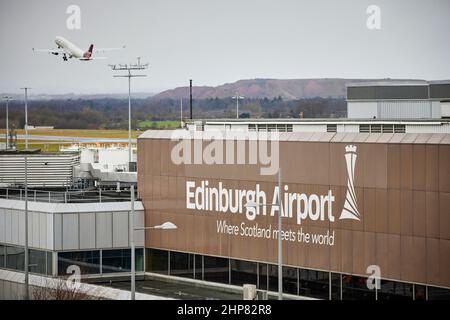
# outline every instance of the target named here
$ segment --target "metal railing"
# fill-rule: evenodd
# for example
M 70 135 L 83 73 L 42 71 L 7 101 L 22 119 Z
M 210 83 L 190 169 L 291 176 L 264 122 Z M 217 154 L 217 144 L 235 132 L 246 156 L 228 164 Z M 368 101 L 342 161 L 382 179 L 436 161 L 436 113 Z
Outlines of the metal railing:
M 28 189 L 27 196 L 28 194 L 28 201 L 54 203 L 95 203 L 108 202 L 127 201 L 131 201 L 131 199 L 129 191 L 116 192 L 114 191 L 103 191 L 100 189 L 92 189 L 72 191 L 53 191 L 33 189 Z M 0 188 L 0 199 L 21 200 L 25 200 L 25 190 L 21 188 Z

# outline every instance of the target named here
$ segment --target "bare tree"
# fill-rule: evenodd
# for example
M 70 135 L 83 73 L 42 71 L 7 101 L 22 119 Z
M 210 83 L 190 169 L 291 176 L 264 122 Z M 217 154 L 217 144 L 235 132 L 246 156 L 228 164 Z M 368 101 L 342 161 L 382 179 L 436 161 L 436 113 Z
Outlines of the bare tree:
M 36 286 L 30 288 L 31 292 L 32 299 L 37 300 L 85 300 L 96 299 L 87 293 L 82 291 L 76 286 L 72 286 L 67 283 L 67 281 L 56 281 L 54 285 Z

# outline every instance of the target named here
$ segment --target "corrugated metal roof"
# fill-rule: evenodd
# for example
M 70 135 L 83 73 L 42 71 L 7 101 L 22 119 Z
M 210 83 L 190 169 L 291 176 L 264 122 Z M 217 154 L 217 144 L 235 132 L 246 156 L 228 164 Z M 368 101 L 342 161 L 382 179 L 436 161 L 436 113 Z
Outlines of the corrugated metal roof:
M 265 140 L 278 137 L 280 141 L 305 142 L 334 142 L 357 143 L 401 143 L 410 144 L 414 143 L 421 144 L 450 144 L 450 134 L 444 133 L 330 133 L 326 132 L 320 133 L 298 132 L 282 132 L 278 133 L 254 132 L 222 131 L 225 140 L 246 139 L 250 137 L 258 139 Z M 218 131 L 214 132 L 202 131 L 172 130 L 148 130 L 139 136 L 137 140 L 150 139 L 170 139 L 178 137 L 183 137 L 191 139 L 210 139 L 213 135 L 216 139 L 218 136 Z

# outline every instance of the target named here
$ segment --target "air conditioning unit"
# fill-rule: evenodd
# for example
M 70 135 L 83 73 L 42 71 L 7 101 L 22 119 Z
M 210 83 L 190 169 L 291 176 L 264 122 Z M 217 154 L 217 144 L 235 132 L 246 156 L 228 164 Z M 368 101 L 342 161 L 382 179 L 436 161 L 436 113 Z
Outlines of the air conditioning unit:
M 250 284 L 244 284 L 243 287 L 243 300 L 255 300 L 256 298 L 256 285 Z

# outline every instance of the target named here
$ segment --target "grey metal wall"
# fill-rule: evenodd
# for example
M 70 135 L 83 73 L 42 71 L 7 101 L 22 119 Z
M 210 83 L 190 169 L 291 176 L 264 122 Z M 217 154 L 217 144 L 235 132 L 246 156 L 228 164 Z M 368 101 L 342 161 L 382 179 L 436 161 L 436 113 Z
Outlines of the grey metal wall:
M 80 158 L 79 153 L 60 153 L 56 154 L 28 154 L 27 159 L 28 174 L 27 177 L 29 187 L 63 187 L 71 184 L 73 179 L 73 170 L 74 166 L 79 164 Z M 2 154 L 0 157 L 0 183 L 16 185 L 23 184 L 25 176 L 25 158 L 23 154 Z
M 441 109 L 439 101 L 419 100 L 410 101 L 394 100 L 381 100 L 379 101 L 348 101 L 347 105 L 348 113 L 348 118 L 357 119 L 371 119 L 375 118 L 380 119 L 436 119 L 441 118 Z
M 29 202 L 29 228 L 28 235 L 30 248 L 58 251 L 63 250 L 74 250 L 129 247 L 130 209 L 130 202 L 76 204 Z M 0 243 L 23 246 L 24 242 L 25 217 L 24 210 L 24 201 L 1 199 L 0 204 Z M 142 203 L 137 201 L 135 205 L 135 227 L 144 227 L 144 213 Z M 135 231 L 135 238 L 136 246 L 144 246 L 144 231 Z

